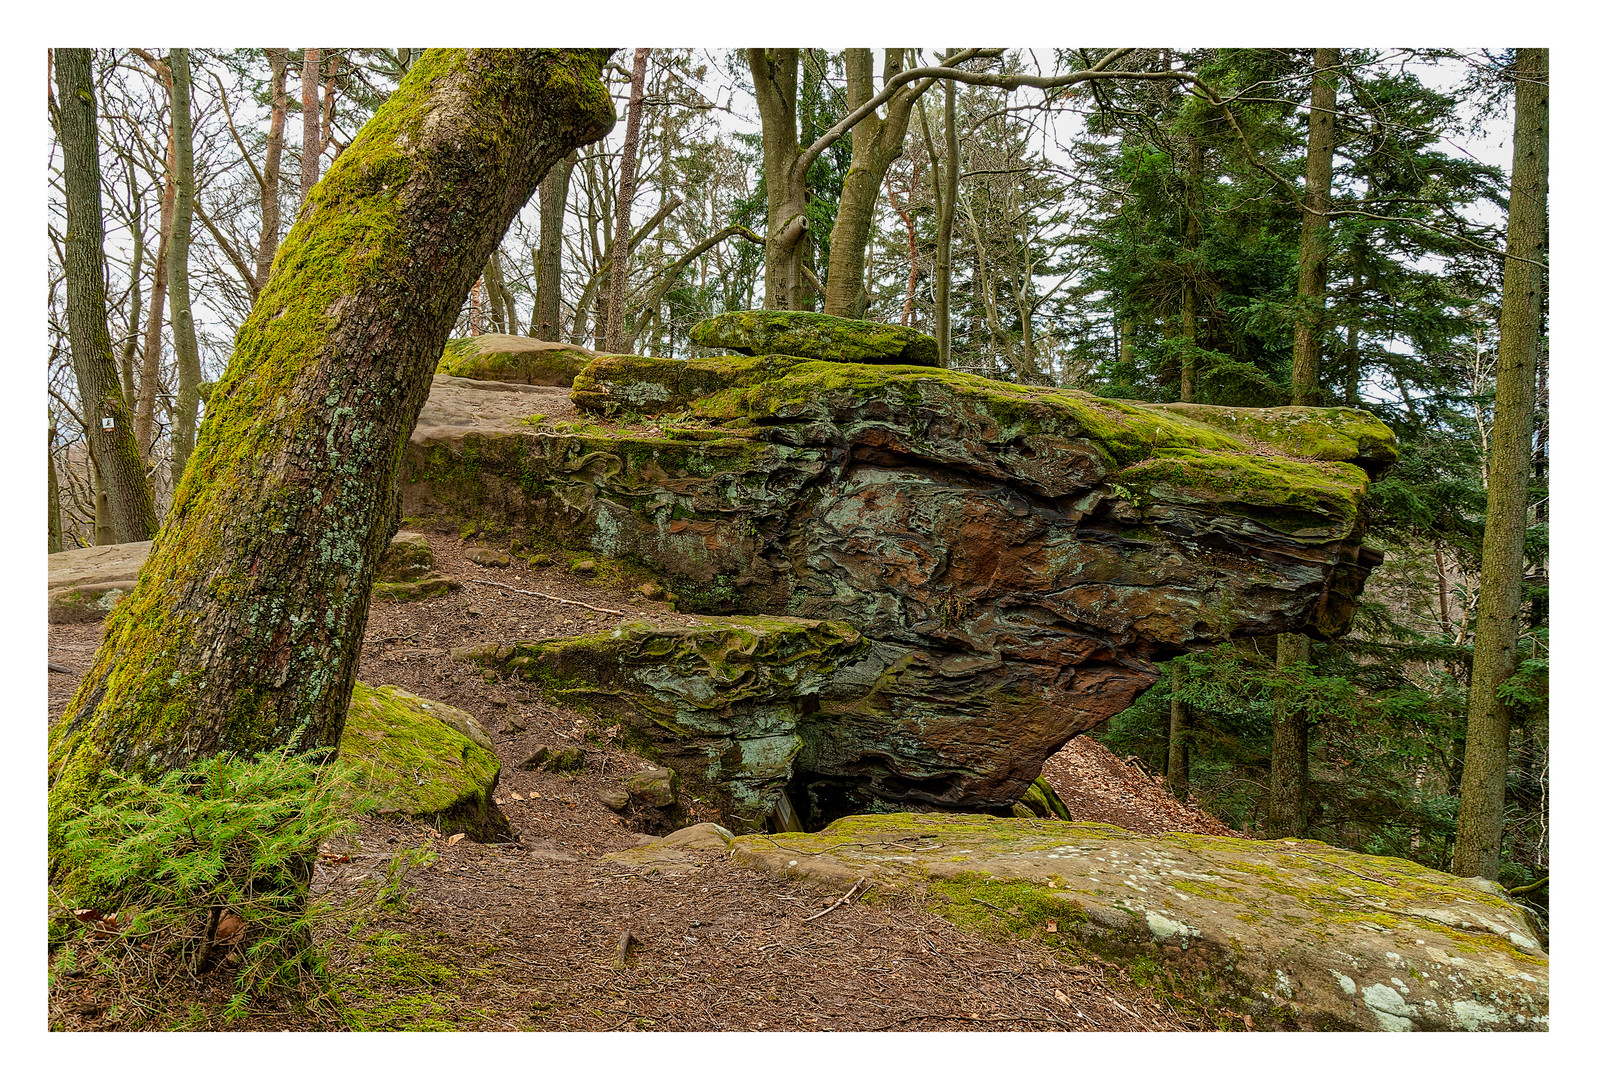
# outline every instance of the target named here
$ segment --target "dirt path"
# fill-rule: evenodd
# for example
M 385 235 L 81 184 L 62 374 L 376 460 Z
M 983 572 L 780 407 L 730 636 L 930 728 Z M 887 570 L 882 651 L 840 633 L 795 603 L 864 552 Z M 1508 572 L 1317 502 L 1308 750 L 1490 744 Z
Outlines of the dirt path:
M 600 860 L 602 855 L 644 842 L 597 798 L 598 790 L 644 764 L 598 732 L 589 740 L 586 720 L 518 685 L 488 684 L 473 665 L 450 660 L 451 648 L 482 640 L 504 641 L 587 633 L 637 616 L 665 622 L 682 618 L 616 580 L 594 580 L 563 568 L 487 567 L 467 561 L 459 538 L 432 535 L 439 569 L 466 582 L 461 592 L 433 600 L 376 606 L 371 613 L 359 677 L 372 685 L 390 684 L 471 711 L 494 736 L 503 767 L 497 796 L 519 839 L 509 845 L 450 844 L 423 824 L 366 821 L 348 862 L 318 862 L 318 886 L 332 895 L 363 878 L 380 877 L 395 852 L 432 848 L 436 858 L 408 872 L 406 904 L 330 945 L 350 1023 L 368 1028 L 507 1030 L 1168 1030 L 1186 1026 L 1157 993 L 1114 966 L 1038 941 L 1021 941 L 990 927 L 950 922 L 923 895 L 873 893 L 821 915 L 839 896 L 823 885 L 772 877 L 717 856 L 674 876 Z M 1084 736 L 1050 760 L 1045 773 L 1078 817 L 1145 831 L 1225 832 L 1218 822 L 1173 799 L 1155 782 Z M 93 657 L 100 625 L 50 627 L 50 661 L 80 673 Z M 518 767 L 537 744 L 585 746 L 589 766 L 569 779 Z M 52 1021 L 79 1030 L 102 1025 L 95 994 L 87 989 Z M 76 675 L 50 674 L 50 719 L 57 719 L 77 680 Z M 329 1021 L 285 1015 L 256 1021 L 283 1027 L 326 1026 Z M 513 591 L 530 590 L 621 612 L 616 616 Z M 617 944 L 624 931 L 636 940 L 627 964 L 617 968 Z M 222 985 L 194 990 L 203 997 L 226 996 Z M 707 808 L 689 806 L 695 818 L 715 820 Z

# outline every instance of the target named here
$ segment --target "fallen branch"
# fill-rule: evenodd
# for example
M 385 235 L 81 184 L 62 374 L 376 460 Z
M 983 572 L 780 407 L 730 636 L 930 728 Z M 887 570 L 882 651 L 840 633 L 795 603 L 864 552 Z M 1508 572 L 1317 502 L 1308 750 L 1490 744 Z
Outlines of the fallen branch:
M 866 878 L 861 878 L 843 897 L 826 909 L 814 915 L 807 917 L 803 921 L 812 921 L 825 915 L 847 903 L 854 897 L 855 891 L 859 889 L 861 885 L 865 884 Z M 864 893 L 862 891 L 859 896 L 863 897 Z M 865 891 L 870 890 L 867 885 Z
M 78 675 L 78 672 L 63 666 L 53 663 L 48 663 L 48 671 L 51 673 L 58 673 L 70 675 Z
M 563 604 L 573 605 L 597 612 L 622 616 L 628 614 L 619 610 L 599 607 L 582 602 L 558 597 L 540 592 L 518 588 L 483 579 L 470 579 L 475 583 L 479 583 L 522 594 L 529 595 Z
M 630 930 L 622 930 L 616 952 L 615 968 L 620 971 L 627 965 L 636 940 Z

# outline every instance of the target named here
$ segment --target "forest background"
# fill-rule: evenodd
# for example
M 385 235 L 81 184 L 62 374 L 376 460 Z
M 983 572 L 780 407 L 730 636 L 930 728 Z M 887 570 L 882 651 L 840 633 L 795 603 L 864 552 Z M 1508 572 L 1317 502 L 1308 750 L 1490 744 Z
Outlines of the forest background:
M 1484 252 L 1501 228 L 1511 107 L 1491 86 L 1488 60 L 1409 63 L 1418 80 L 1392 74 L 1395 50 L 1353 60 L 1370 100 L 1339 103 L 1351 121 L 1382 115 L 1389 123 L 1348 134 L 1332 198 L 1351 207 L 1381 191 L 1379 154 L 1433 155 L 1427 186 L 1398 194 L 1408 226 L 1351 215 L 1335 222 L 1325 338 L 1326 404 L 1356 403 L 1382 415 L 1405 443 L 1405 464 L 1376 492 L 1376 541 L 1390 553 L 1350 640 L 1316 648 L 1288 689 L 1314 708 L 1308 833 L 1347 846 L 1447 865 L 1461 751 L 1462 698 L 1490 418 L 1494 275 Z M 959 87 L 956 121 L 962 176 L 949 244 L 952 363 L 983 375 L 1151 400 L 1180 399 L 1183 369 L 1195 375 L 1194 398 L 1221 404 L 1266 405 L 1289 401 L 1296 249 L 1303 217 L 1259 163 L 1301 183 L 1310 50 L 1208 50 L 1175 58 L 1274 89 L 1245 117 L 1257 162 L 1243 161 L 1219 124 L 1184 93 L 1114 86 L 1055 99 Z M 681 257 L 732 225 L 765 233 L 757 114 L 734 50 L 654 50 L 650 59 L 627 295 L 630 348 L 684 355 L 686 328 L 709 313 L 761 304 L 760 246 L 729 234 L 687 264 Z M 265 56 L 195 49 L 196 220 L 191 260 L 201 384 L 218 376 L 249 298 L 249 273 L 260 235 L 259 179 L 269 66 Z M 1167 678 L 1103 735 L 1114 748 L 1167 771 L 1171 699 L 1188 705 L 1193 726 L 1188 782 L 1194 796 L 1239 828 L 1267 826 L 1270 725 L 1284 688 L 1268 642 L 1203 657 L 1184 699 Z M 944 143 L 942 91 L 927 94 L 877 199 L 859 315 L 934 329 L 938 219 L 932 160 Z M 106 178 L 107 215 L 142 222 L 142 300 L 134 301 L 131 230 L 107 238 L 113 340 L 145 361 L 163 181 L 159 66 L 121 49 L 110 78 L 126 96 L 130 154 L 107 156 L 123 183 Z M 603 347 L 603 263 L 614 238 L 614 176 L 625 119 L 605 142 L 577 153 L 565 214 L 559 339 Z M 1516 718 L 1504 884 L 1530 886 L 1549 866 L 1546 592 L 1526 612 L 1534 659 Z M 540 198 L 528 204 L 457 331 L 529 332 L 539 285 Z M 67 543 L 93 541 L 93 501 L 63 365 L 64 319 L 58 311 L 46 340 Z M 354 133 L 399 70 L 399 50 L 332 50 L 332 153 Z M 851 146 L 842 139 L 810 171 L 808 271 L 828 284 L 828 236 Z M 178 395 L 177 358 L 165 320 L 157 323 L 153 436 L 157 500 L 169 495 L 170 432 Z M 841 51 L 806 56 L 804 124 L 821 131 L 845 109 Z M 281 202 L 285 230 L 297 204 L 300 50 L 289 52 Z M 1062 71 L 1073 57 L 1041 48 L 995 59 L 992 70 Z M 1532 530 L 1531 577 L 1546 589 L 1547 533 Z M 617 52 L 613 88 L 624 119 L 630 48 Z

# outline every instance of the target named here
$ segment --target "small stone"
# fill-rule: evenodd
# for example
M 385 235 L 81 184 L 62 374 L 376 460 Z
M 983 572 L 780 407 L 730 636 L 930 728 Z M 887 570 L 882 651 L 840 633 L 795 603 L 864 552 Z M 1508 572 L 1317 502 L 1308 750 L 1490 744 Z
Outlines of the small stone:
M 677 799 L 677 775 L 675 770 L 653 768 L 643 770 L 627 778 L 626 787 L 632 801 L 641 806 L 663 808 L 674 804 Z
M 554 748 L 540 744 L 532 752 L 521 764 L 520 768 L 525 771 L 540 768 L 552 772 L 568 773 L 580 770 L 585 765 L 585 752 L 580 748 Z
M 629 796 L 626 791 L 615 789 L 602 789 L 596 793 L 599 801 L 615 812 L 624 814 L 629 804 Z
M 502 735 L 511 735 L 523 733 L 527 728 L 514 720 L 508 720 L 497 732 Z
M 538 568 L 551 565 L 553 561 L 552 557 L 547 554 L 540 553 L 527 557 L 527 563 L 530 568 Z
M 571 569 L 573 573 L 586 574 L 591 575 L 597 573 L 597 563 L 593 560 L 583 560 L 572 564 Z
M 484 611 L 480 605 L 473 603 L 468 603 L 464 609 L 464 613 L 469 616 L 480 616 L 484 615 Z
M 662 597 L 664 593 L 662 587 L 655 583 L 650 582 L 644 584 L 639 588 L 639 592 L 644 598 L 653 600 Z
M 482 547 L 472 547 L 464 550 L 463 554 L 470 561 L 482 566 L 495 567 L 502 567 L 511 565 L 511 556 L 504 552 Z

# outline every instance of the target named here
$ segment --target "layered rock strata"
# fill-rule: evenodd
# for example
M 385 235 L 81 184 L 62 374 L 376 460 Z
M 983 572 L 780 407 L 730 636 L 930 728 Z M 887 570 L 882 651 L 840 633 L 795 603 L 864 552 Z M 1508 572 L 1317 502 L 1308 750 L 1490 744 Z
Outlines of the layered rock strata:
M 635 561 L 662 573 L 686 610 L 845 622 L 863 637 L 863 655 L 829 675 L 828 700 L 850 703 L 810 726 L 790 786 L 800 816 L 813 825 L 854 809 L 913 803 L 960 809 L 1006 808 L 1025 792 L 1046 758 L 1065 741 L 1122 710 L 1157 677 L 1153 660 L 1232 638 L 1295 631 L 1328 638 L 1347 629 L 1355 596 L 1379 555 L 1361 547 L 1367 484 L 1395 460 L 1391 433 L 1373 417 L 1350 409 L 1198 411 L 1101 399 L 1080 392 L 1024 387 L 918 366 L 838 363 L 788 356 L 682 359 L 600 356 L 574 382 L 572 401 L 606 423 L 525 425 L 520 431 L 419 430 L 408 451 L 405 511 L 482 522 Z

